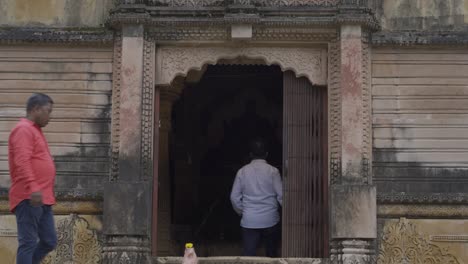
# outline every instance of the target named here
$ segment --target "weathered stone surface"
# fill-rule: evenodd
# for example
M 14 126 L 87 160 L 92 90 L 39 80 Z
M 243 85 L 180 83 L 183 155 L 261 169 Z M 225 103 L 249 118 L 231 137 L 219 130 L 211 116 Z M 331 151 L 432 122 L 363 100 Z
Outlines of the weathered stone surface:
M 105 184 L 104 191 L 104 233 L 110 235 L 138 235 L 147 236 L 149 235 L 148 230 L 150 230 L 150 219 L 151 189 L 148 183 L 138 182 L 110 182 Z
M 376 212 L 376 190 L 375 186 L 365 185 L 332 185 L 331 190 L 331 238 L 344 238 L 369 239 L 376 238 L 377 227 Z
M 466 16 L 467 7 L 463 0 L 414 0 L 410 1 L 404 0 L 384 0 L 382 6 L 383 10 L 382 21 L 382 26 L 384 30 L 425 30 L 427 31 L 432 30 L 436 31 L 440 30 L 455 29 L 463 29 L 468 20 Z
M 105 21 L 113 4 L 113 0 L 103 0 L 99 1 L 87 0 L 3 0 L 0 6 L 0 26 L 42 26 L 81 27 L 85 26 L 97 27 L 102 25 Z
M 447 263 L 456 264 L 467 263 L 468 259 L 466 252 L 466 244 L 468 241 L 468 222 L 465 220 L 445 220 L 411 219 L 402 218 L 396 219 L 382 220 L 383 229 L 379 231 L 379 246 L 377 264 L 408 263 Z
M 373 48 L 373 87 L 372 91 L 373 111 L 373 134 L 374 180 L 380 192 L 398 194 L 427 193 L 464 193 L 467 187 L 466 179 L 468 164 L 468 132 L 467 97 L 468 91 L 465 80 L 468 76 L 464 64 L 468 59 L 468 54 L 464 49 L 444 47 L 430 49 L 421 47 L 408 49 L 402 48 Z

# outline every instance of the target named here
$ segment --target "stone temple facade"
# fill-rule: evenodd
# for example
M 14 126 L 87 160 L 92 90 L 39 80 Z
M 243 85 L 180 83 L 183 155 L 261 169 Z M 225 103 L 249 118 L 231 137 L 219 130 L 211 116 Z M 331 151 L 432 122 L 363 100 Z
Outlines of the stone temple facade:
M 56 102 L 52 121 L 45 130 L 57 167 L 56 193 L 58 201 L 54 208 L 60 245 L 43 263 L 181 263 L 182 245 L 210 226 L 206 236 L 231 218 L 223 218 L 195 228 L 186 223 L 199 212 L 227 208 L 205 201 L 223 185 L 215 179 L 203 180 L 203 160 L 211 145 L 236 146 L 234 138 L 222 145 L 231 127 L 235 132 L 233 138 L 244 135 L 234 127 L 249 99 L 257 102 L 256 113 L 278 126 L 264 131 L 278 131 L 278 163 L 282 170 L 287 202 L 283 210 L 282 259 L 236 257 L 240 240 L 225 243 L 228 230 L 218 233 L 214 243 L 209 245 L 200 240 L 201 263 L 321 263 L 344 264 L 379 263 L 468 263 L 468 7 L 465 0 L 23 0 L 0 0 L 0 258 L 3 263 L 15 263 L 16 245 L 16 226 L 14 216 L 8 210 L 9 178 L 7 156 L 7 143 L 9 132 L 17 120 L 25 115 L 24 102 L 33 91 L 48 93 Z M 230 83 L 242 83 L 278 87 L 278 96 L 271 90 L 231 88 Z M 281 102 L 269 108 L 268 97 Z M 208 163 L 225 157 L 214 153 Z

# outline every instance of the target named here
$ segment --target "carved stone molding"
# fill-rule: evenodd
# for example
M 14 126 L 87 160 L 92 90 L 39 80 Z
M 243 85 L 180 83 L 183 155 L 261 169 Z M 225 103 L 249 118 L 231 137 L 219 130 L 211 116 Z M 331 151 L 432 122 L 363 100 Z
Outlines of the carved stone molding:
M 143 75 L 142 108 L 142 125 L 141 148 L 141 164 L 142 170 L 141 179 L 145 181 L 150 180 L 153 174 L 153 160 L 152 156 L 153 142 L 153 123 L 154 125 L 153 117 L 154 87 L 154 70 L 155 48 L 155 43 L 145 34 L 143 57 Z
M 377 200 L 379 204 L 464 204 L 468 204 L 468 193 L 379 193 L 377 196 Z
M 148 238 L 144 237 L 136 236 L 122 236 L 107 236 L 106 246 L 103 247 L 103 259 L 102 264 L 112 264 L 116 263 L 121 264 L 134 264 L 132 263 L 151 264 L 152 262 L 150 252 L 151 252 Z
M 219 0 L 145 0 L 144 3 L 151 6 L 157 6 L 180 7 L 217 7 L 226 6 L 227 4 L 240 5 L 265 6 L 263 7 L 279 7 L 284 6 L 288 7 L 299 6 L 336 6 L 341 0 L 233 0 L 229 1 Z M 125 0 L 127 3 L 136 1 L 132 1 Z
M 363 130 L 362 135 L 363 139 L 362 156 L 363 154 L 361 167 L 362 169 L 362 176 L 364 184 L 371 184 L 372 180 L 372 134 L 372 122 L 371 118 L 372 114 L 371 95 L 371 70 L 370 72 L 371 62 L 370 55 L 371 53 L 369 44 L 370 36 L 367 32 L 363 32 L 362 35 L 362 100 L 363 114 L 362 112 L 363 120 Z
M 74 214 L 57 222 L 57 231 L 58 241 L 57 248 L 46 257 L 41 263 L 46 264 L 78 263 L 95 264 L 101 263 L 102 254 L 101 253 L 102 249 L 95 230 L 89 229 L 89 224 L 85 219 Z
M 394 32 L 380 32 L 372 34 L 372 45 L 377 46 L 410 46 L 429 45 L 433 45 L 466 46 L 468 43 L 468 35 L 466 31 L 447 31 L 429 32 L 407 31 L 396 31 Z
M 230 41 L 230 27 L 223 26 L 206 28 L 207 27 L 187 27 L 156 27 L 150 30 L 148 34 L 155 42 L 176 41 Z M 336 35 L 336 31 L 333 29 L 326 30 L 313 28 L 285 28 L 253 27 L 252 41 L 276 41 L 299 42 L 307 42 L 326 43 L 333 39 Z
M 455 256 L 451 255 L 448 251 L 437 246 L 429 243 L 427 238 L 417 230 L 416 226 L 407 219 L 402 218 L 397 222 L 390 222 L 384 227 L 379 249 L 377 264 L 410 263 L 433 263 L 456 264 L 460 263 Z
M 328 82 L 329 94 L 328 98 L 329 110 L 329 138 L 330 174 L 330 183 L 335 184 L 339 182 L 341 178 L 341 108 L 340 63 L 341 65 L 339 39 L 337 35 L 334 40 L 330 42 L 329 49 L 329 68 Z
M 118 179 L 119 163 L 119 151 L 120 129 L 120 97 L 121 83 L 122 51 L 122 37 L 120 33 L 117 33 L 115 37 L 114 46 L 113 73 L 113 80 L 112 103 L 112 108 L 111 141 L 111 165 L 110 176 L 109 180 L 114 181 Z
M 34 44 L 43 43 L 58 44 L 71 45 L 69 44 L 77 45 L 81 44 L 86 45 L 112 45 L 113 39 L 113 32 L 102 28 L 99 28 L 95 30 L 69 30 L 49 28 L 44 29 L 24 28 L 13 28 L 9 29 L 4 29 L 0 30 L 0 44 Z
M 370 241 L 366 240 L 352 239 L 338 239 L 331 242 L 330 260 L 330 264 L 375 264 L 375 251 L 373 245 Z
M 383 205 L 378 205 L 377 209 L 377 213 L 378 217 L 415 217 L 428 218 L 426 217 L 435 218 L 468 218 L 468 206 L 460 204 L 456 205 L 445 205 L 437 204 L 433 205 L 427 204 L 385 204 Z
M 277 64 L 283 71 L 292 70 L 299 77 L 303 76 L 309 79 L 313 84 L 320 85 L 326 85 L 327 81 L 327 65 L 326 61 L 327 52 L 323 49 L 294 47 L 296 48 L 278 47 L 271 47 L 266 48 L 262 47 L 160 47 L 157 51 L 156 80 L 157 84 L 168 84 L 177 76 L 186 76 L 190 70 L 201 70 L 205 64 L 215 64 L 221 59 L 234 59 L 240 57 L 246 57 L 264 60 L 267 65 Z

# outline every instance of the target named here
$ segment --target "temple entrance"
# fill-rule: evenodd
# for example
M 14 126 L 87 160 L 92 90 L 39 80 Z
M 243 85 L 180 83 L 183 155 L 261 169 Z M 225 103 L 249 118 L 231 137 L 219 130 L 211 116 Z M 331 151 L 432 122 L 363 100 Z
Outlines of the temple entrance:
M 284 202 L 282 220 L 282 257 L 328 257 L 327 206 L 327 193 L 328 189 L 326 147 L 326 87 L 314 87 L 306 78 L 296 78 L 292 72 L 284 73 L 278 66 L 218 64 L 207 66 L 202 78 L 195 83 L 185 82 L 185 88 L 172 108 L 172 129 L 169 140 L 170 184 L 170 235 L 173 247 L 182 249 L 184 242 L 191 241 L 197 245 L 197 254 L 204 257 L 241 255 L 240 217 L 233 211 L 229 197 L 234 178 L 238 169 L 249 162 L 248 142 L 262 136 L 268 143 L 269 154 L 268 162 L 282 171 L 284 190 Z M 258 249 L 258 256 L 264 255 L 264 249 Z

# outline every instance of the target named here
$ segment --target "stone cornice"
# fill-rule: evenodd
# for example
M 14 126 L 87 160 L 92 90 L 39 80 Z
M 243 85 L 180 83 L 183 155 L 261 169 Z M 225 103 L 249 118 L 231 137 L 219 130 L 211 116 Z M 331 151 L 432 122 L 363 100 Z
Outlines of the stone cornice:
M 378 193 L 377 198 L 378 204 L 463 204 L 468 205 L 468 194 L 464 193 Z
M 429 45 L 468 45 L 468 31 L 450 31 L 430 32 L 402 31 L 394 31 L 390 32 L 377 32 L 372 35 L 372 46 L 406 46 Z
M 71 44 L 84 45 L 88 44 L 95 45 L 111 45 L 113 42 L 113 32 L 103 28 L 91 29 L 73 29 L 73 30 L 49 28 L 9 28 L 5 29 L 0 29 L 0 44 L 26 44 L 31 43 L 38 44 L 36 43 L 55 44 Z
M 292 0 L 288 1 L 262 0 L 244 0 L 222 1 L 215 0 L 209 1 L 180 0 L 176 1 L 154 0 L 124 0 L 123 4 L 119 5 L 113 10 L 108 24 L 117 28 L 122 24 L 135 23 L 142 23 L 149 26 L 223 26 L 235 24 L 246 24 L 266 26 L 334 26 L 345 23 L 360 24 L 373 31 L 379 29 L 379 24 L 375 17 L 372 9 L 368 8 L 367 0 Z

